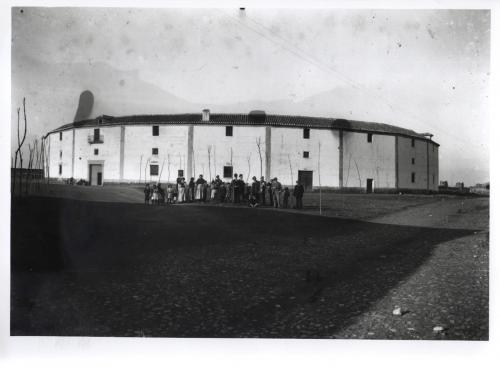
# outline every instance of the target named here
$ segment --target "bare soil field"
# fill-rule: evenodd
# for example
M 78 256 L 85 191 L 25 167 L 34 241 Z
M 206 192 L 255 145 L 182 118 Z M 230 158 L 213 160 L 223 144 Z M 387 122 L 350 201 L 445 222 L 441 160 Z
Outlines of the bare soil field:
M 306 198 L 306 214 L 292 211 L 213 205 L 179 205 L 156 207 L 142 205 L 141 188 L 127 187 L 90 188 L 55 185 L 42 196 L 17 199 L 12 202 L 11 335 L 202 337 L 443 339 L 488 340 L 488 224 L 489 202 L 487 198 L 467 198 L 395 195 L 323 195 L 327 215 L 313 216 L 315 193 Z

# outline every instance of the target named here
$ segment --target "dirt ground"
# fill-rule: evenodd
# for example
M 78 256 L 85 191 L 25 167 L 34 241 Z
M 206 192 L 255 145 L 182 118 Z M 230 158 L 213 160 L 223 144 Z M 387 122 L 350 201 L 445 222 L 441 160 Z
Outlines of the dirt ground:
M 382 339 L 488 339 L 488 297 L 489 199 L 483 198 L 395 195 L 350 195 L 326 194 L 322 199 L 324 206 L 323 216 L 316 215 L 315 195 L 307 196 L 305 212 L 212 205 L 181 205 L 154 207 L 141 205 L 140 187 L 77 188 L 55 185 L 45 191 L 44 196 L 13 201 L 12 214 L 11 335 L 147 336 L 167 337 L 365 338 Z

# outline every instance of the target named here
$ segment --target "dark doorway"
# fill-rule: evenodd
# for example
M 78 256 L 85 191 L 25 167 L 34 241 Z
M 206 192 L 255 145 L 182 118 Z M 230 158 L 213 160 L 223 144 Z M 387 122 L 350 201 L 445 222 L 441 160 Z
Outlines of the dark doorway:
M 366 191 L 368 193 L 372 193 L 373 191 L 373 179 L 369 178 L 368 180 L 367 178 Z
M 300 171 L 299 169 L 298 174 L 298 181 L 304 186 L 305 190 L 310 190 L 312 189 L 313 177 L 313 171 Z
M 103 183 L 103 165 L 101 164 L 90 164 L 89 167 L 89 179 L 90 185 L 102 185 Z

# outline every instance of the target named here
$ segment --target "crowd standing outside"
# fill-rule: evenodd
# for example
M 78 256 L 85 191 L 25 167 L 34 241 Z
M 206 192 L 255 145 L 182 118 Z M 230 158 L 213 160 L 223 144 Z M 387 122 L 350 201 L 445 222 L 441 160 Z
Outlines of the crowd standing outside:
M 209 201 L 214 202 L 239 204 L 244 203 L 252 207 L 263 206 L 269 205 L 275 208 L 286 208 L 303 209 L 303 204 L 304 186 L 297 180 L 292 192 L 288 187 L 284 187 L 276 177 L 267 182 L 263 176 L 258 181 L 256 176 L 252 176 L 252 181 L 249 185 L 245 181 L 242 174 L 235 173 L 231 182 L 223 182 L 218 174 L 209 184 L 200 173 L 197 181 L 192 176 L 187 184 L 185 177 L 179 176 L 174 184 L 168 184 L 166 191 L 162 188 L 161 183 L 155 184 L 146 183 L 144 189 L 144 203 L 147 205 L 151 204 L 156 205 L 172 204 L 197 201 L 202 202 Z M 291 196 L 293 196 L 293 202 L 289 201 Z

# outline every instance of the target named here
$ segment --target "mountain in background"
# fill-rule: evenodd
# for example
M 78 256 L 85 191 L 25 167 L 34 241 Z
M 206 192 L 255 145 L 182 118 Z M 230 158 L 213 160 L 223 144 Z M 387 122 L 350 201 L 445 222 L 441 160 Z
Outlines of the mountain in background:
M 159 114 L 200 112 L 204 108 L 210 108 L 213 113 L 247 113 L 252 110 L 263 110 L 270 114 L 298 115 L 342 118 L 387 123 L 421 132 L 430 131 L 435 134 L 435 140 L 446 147 L 440 151 L 441 177 L 451 182 L 462 181 L 468 176 L 481 177 L 481 181 L 487 181 L 489 177 L 488 171 L 471 161 L 468 169 L 458 170 L 454 163 L 459 155 L 463 155 L 462 160 L 467 160 L 467 156 L 463 151 L 463 144 L 443 133 L 445 126 L 434 124 L 435 128 L 420 122 L 403 111 L 401 106 L 392 106 L 386 101 L 378 100 L 376 96 L 368 96 L 355 88 L 339 87 L 296 101 L 285 99 L 270 101 L 251 100 L 222 105 L 218 104 L 189 102 L 139 78 L 139 71 L 125 71 L 116 69 L 105 63 L 67 63 L 49 64 L 36 61 L 36 66 L 23 68 L 22 65 L 13 65 L 12 76 L 12 145 L 11 152 L 15 150 L 17 139 L 17 107 L 22 107 L 22 97 L 27 97 L 28 133 L 24 151 L 27 155 L 27 144 L 60 126 L 73 121 L 81 93 L 86 90 L 92 91 L 94 102 L 91 117 L 96 117 L 103 114 L 118 116 L 140 114 Z M 419 101 L 424 105 L 433 101 Z M 35 62 L 26 58 L 22 62 Z M 56 85 L 56 88 L 47 88 L 48 85 Z M 411 102 L 412 96 L 405 96 Z M 396 90 L 392 93 L 404 93 Z

